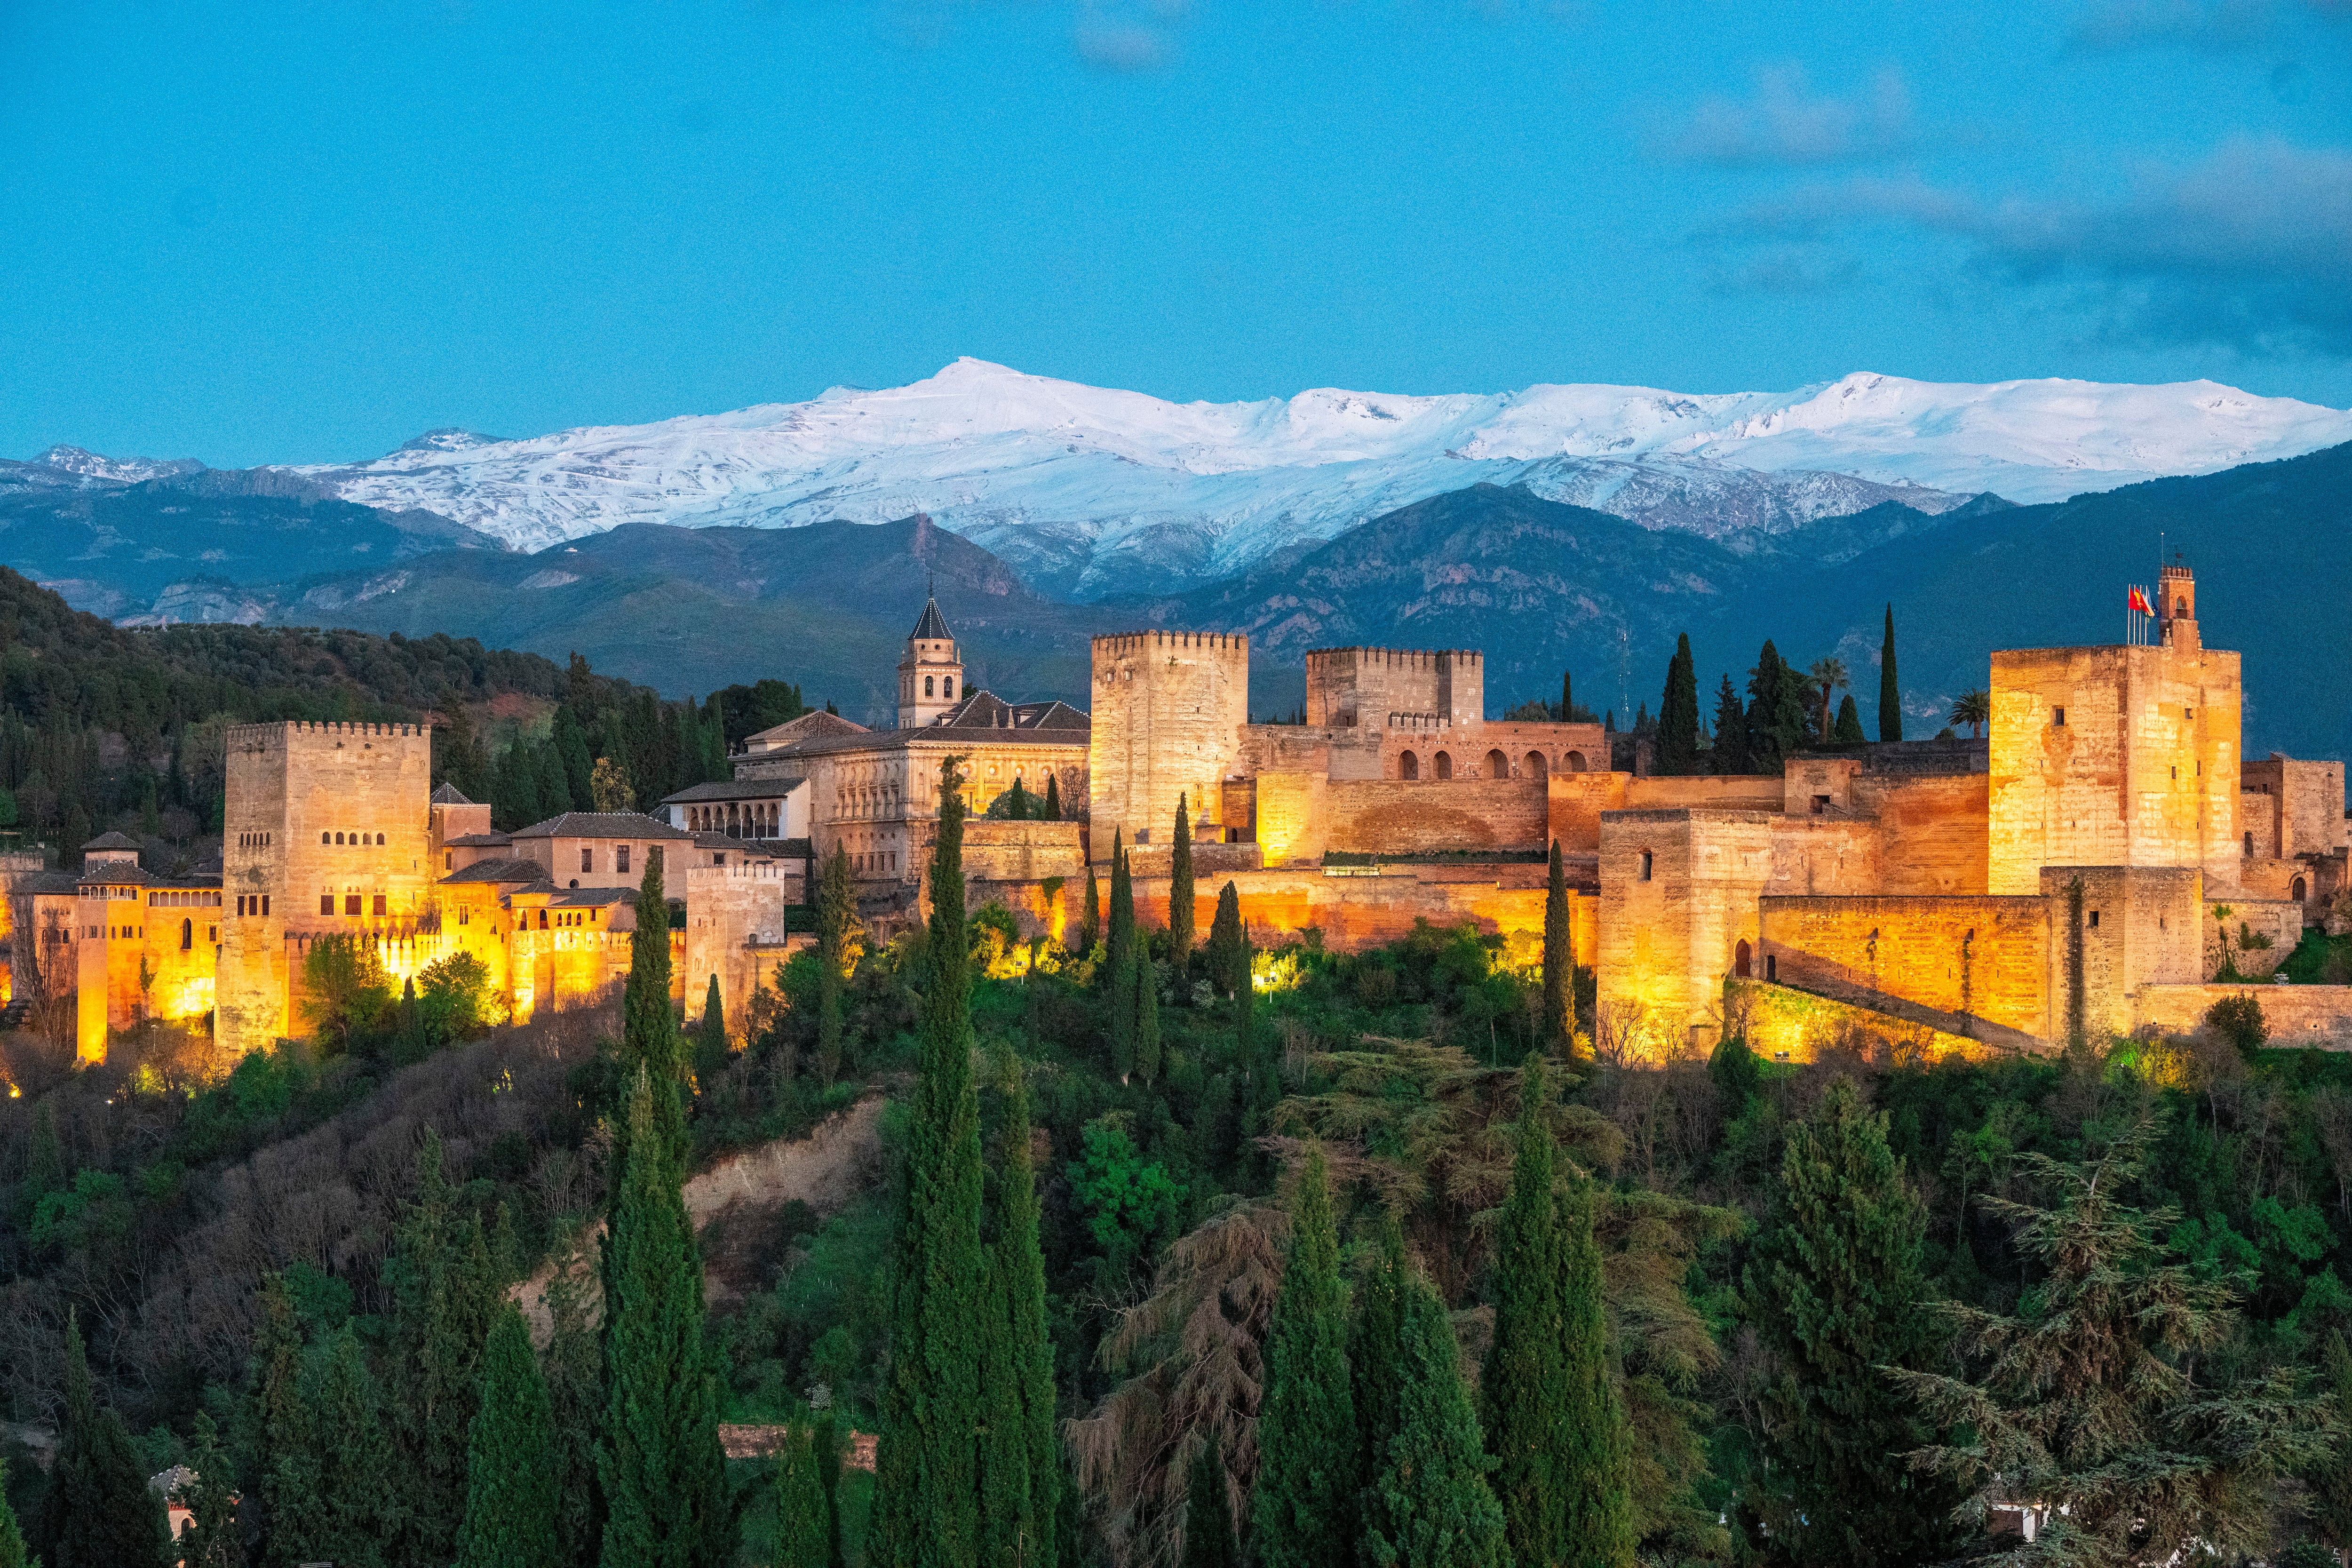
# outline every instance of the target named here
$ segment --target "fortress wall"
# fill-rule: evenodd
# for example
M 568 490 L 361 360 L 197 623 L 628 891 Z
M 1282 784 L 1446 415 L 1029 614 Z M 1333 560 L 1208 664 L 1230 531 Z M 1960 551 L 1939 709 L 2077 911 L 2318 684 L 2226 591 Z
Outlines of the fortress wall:
M 1237 769 L 1243 730 L 1247 721 L 1248 647 L 1244 634 L 1143 632 L 1093 638 L 1091 734 L 1088 751 L 1089 858 L 1107 859 L 1115 832 L 1129 842 L 1164 841 L 1171 830 L 1178 795 L 1189 795 L 1198 826 L 1223 829 L 1209 814 L 1223 811 L 1222 782 Z
M 1328 851 L 1399 854 L 1478 848 L 1532 848 L 1547 842 L 1547 783 L 1538 780 L 1332 781 L 1310 774 L 1265 774 L 1257 779 L 1257 842 L 1268 864 L 1316 860 Z
M 2238 799 L 2238 821 L 2242 850 L 2252 859 L 2275 860 L 2282 855 L 2284 802 L 2277 796 L 2252 788 L 2241 788 Z M 2251 835 L 2251 850 L 2242 848 Z
M 1779 775 L 1700 775 L 1637 777 L 1624 773 L 1624 809 L 1640 810 L 1686 808 L 1708 808 L 1779 813 L 1784 809 L 1785 785 Z
M 2154 984 L 2143 986 L 2134 998 L 2134 1025 L 2172 1034 L 2189 1034 L 2200 1026 L 2207 1009 L 2224 998 L 2251 994 L 2260 1003 L 2269 1032 L 2269 1045 L 2277 1047 L 2304 1047 L 2335 1050 L 2352 1050 L 2352 986 L 2206 984 L 2185 985 Z
M 1773 878 L 1775 816 L 1760 812 L 1697 812 L 1679 809 L 1611 812 L 1601 818 L 1598 864 L 1601 910 L 1596 1026 L 1614 1032 L 1621 1048 L 1653 1056 L 1682 1049 L 1692 1027 L 1719 1021 L 1719 986 L 1735 967 L 1739 942 L 1755 942 L 1756 900 Z
M 1547 780 L 1547 829 L 1549 837 L 1558 840 L 1565 853 L 1595 852 L 1600 847 L 1601 813 L 1627 808 L 1631 774 L 1606 771 L 1577 773 L 1555 773 Z
M 2050 961 L 2047 982 L 2051 1038 L 2063 1042 L 2072 1033 L 2074 990 L 2071 973 L 2078 943 L 2082 974 L 2082 1026 L 2090 1037 L 2127 1034 L 2133 1026 L 2132 994 L 2143 984 L 2190 983 L 2203 975 L 2199 963 L 2201 874 L 2192 868 L 2046 867 L 2040 874 L 2041 889 L 2050 910 Z M 2070 888 L 2078 878 L 2082 885 L 2080 922 L 2074 920 Z
M 1893 997 L 1950 1016 L 1946 1027 L 1958 1034 L 1965 1018 L 1980 1018 L 2047 1039 L 2050 1034 L 2043 998 L 2048 969 L 2049 920 L 2045 900 L 2033 898 L 1765 897 L 1759 900 L 1762 969 L 1780 984 L 1871 1008 Z
M 1486 758 L 1488 750 L 1500 750 L 1507 755 L 1511 777 L 1538 777 L 1608 769 L 1609 760 L 1608 734 L 1600 724 L 1496 721 L 1476 726 L 1469 738 L 1475 742 L 1475 758 L 1480 776 L 1491 776 Z
M 2223 925 L 2214 915 L 2222 907 L 2231 910 L 2226 925 L 2239 973 L 2248 979 L 2265 979 L 2281 965 L 2301 940 L 2304 924 L 2304 904 L 2285 898 L 2262 899 L 2239 896 L 2207 900 L 2202 910 L 2200 980 L 2217 975 L 2224 959 L 2221 943 Z M 2270 942 L 2268 948 L 2246 949 L 2241 944 L 2248 932 Z M 2169 973 L 2165 979 L 2186 982 L 2186 973 Z
M 803 901 L 801 864 L 797 861 L 747 860 L 726 865 L 697 865 L 687 868 L 681 889 L 688 908 L 681 978 L 688 1016 L 698 1018 L 703 1011 L 710 975 L 719 976 L 725 1019 L 740 1031 L 753 991 L 765 981 L 789 948 L 785 910 Z
M 1308 926 L 1319 930 L 1328 949 L 1351 952 L 1410 936 L 1418 920 L 1446 928 L 1468 922 L 1489 933 L 1542 935 L 1546 890 L 1540 866 L 1382 867 L 1378 875 L 1333 876 L 1310 868 L 1245 871 L 1196 885 L 1195 930 L 1205 942 L 1223 881 L 1234 881 L 1244 924 L 1254 943 L 1265 947 L 1289 942 Z M 1571 945 L 1578 963 L 1591 966 L 1598 957 L 1597 901 L 1591 896 L 1570 891 Z M 1164 878 L 1136 878 L 1134 887 L 1139 921 L 1165 928 L 1170 886 Z M 1062 890 L 1068 923 L 1074 930 L 1080 917 L 1083 887 L 1073 883 Z
M 2326 853 L 2346 847 L 2352 829 L 2347 818 L 2345 763 L 2339 762 L 2308 762 L 2274 755 L 2266 759 L 2242 763 L 2242 808 L 2258 790 L 2269 803 L 2260 808 L 2270 816 L 2273 829 L 2267 841 L 2255 820 L 2242 821 L 2240 829 L 2256 828 L 2257 855 L 2281 858 Z
M 1903 896 L 1962 896 L 1984 894 L 1988 888 L 1988 776 L 1980 774 L 1906 776 L 1864 773 L 1853 784 L 1853 809 L 1879 824 L 1883 892 Z
M 1781 783 L 1783 811 L 1789 815 L 1847 815 L 1857 809 L 1853 793 L 1864 764 L 1857 757 L 1795 758 L 1785 764 Z
M 1086 871 L 1084 828 L 1069 822 L 1004 821 L 969 817 L 964 824 L 963 858 L 966 879 L 994 881 L 1042 881 L 1049 878 L 1077 878 Z M 926 865 L 937 837 L 935 824 L 921 847 L 921 859 Z
M 1364 647 L 1311 650 L 1307 656 L 1307 715 L 1308 725 L 1383 729 L 1391 713 L 1430 714 L 1451 725 L 1477 725 L 1484 718 L 1484 655 L 1471 650 L 1412 650 Z
M 1755 1054 L 1778 1061 L 1811 1061 L 1829 1050 L 1861 1047 L 1883 1049 L 1896 1060 L 1931 1061 L 1953 1055 L 1976 1060 L 1998 1054 L 1979 1040 L 1832 998 L 1768 983 L 1734 981 L 1727 983 L 1725 1003 Z

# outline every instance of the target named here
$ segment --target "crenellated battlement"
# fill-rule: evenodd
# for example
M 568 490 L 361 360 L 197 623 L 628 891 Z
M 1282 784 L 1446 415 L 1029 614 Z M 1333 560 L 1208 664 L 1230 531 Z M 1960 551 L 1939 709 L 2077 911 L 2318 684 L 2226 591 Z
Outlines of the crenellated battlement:
M 1230 633 L 1151 630 L 1100 635 L 1090 639 L 1094 658 L 1130 656 L 1160 649 L 1205 650 L 1245 654 L 1248 647 L 1247 633 Z
M 1310 672 L 1338 660 L 1360 665 L 1380 665 L 1393 668 L 1434 670 L 1449 665 L 1454 668 L 1482 667 L 1483 652 L 1471 649 L 1404 649 L 1360 646 L 1309 650 L 1305 657 Z
M 331 738 L 425 738 L 430 735 L 432 726 L 417 724 L 291 721 L 229 726 L 225 733 L 228 745 L 265 743 L 272 740 L 282 742 L 296 736 Z
M 1306 655 L 1307 721 L 1314 726 L 1414 728 L 1476 725 L 1484 720 L 1484 655 L 1473 649 L 1412 649 L 1353 646 L 1311 650 Z

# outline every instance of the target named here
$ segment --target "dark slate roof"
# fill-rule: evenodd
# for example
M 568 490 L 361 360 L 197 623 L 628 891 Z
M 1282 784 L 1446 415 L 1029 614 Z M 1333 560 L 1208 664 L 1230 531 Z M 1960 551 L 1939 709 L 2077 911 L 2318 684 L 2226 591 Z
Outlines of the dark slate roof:
M 22 894 L 75 894 L 80 882 L 75 874 L 58 870 L 47 870 L 16 880 L 12 891 Z
M 446 783 L 435 790 L 429 798 L 429 805 L 478 805 L 461 794 L 454 785 Z
M 81 851 L 100 850 L 124 850 L 140 851 L 143 847 L 139 842 L 118 831 L 110 831 L 94 838 L 80 846 Z
M 524 883 L 551 882 L 547 872 L 537 861 L 514 858 L 491 858 L 479 861 L 441 879 L 442 882 Z
M 1025 704 L 1010 704 L 985 690 L 971 694 L 933 721 L 931 728 L 998 730 L 1003 731 L 1075 731 L 1075 739 L 1083 742 L 1091 731 L 1088 716 L 1057 700 Z
M 952 637 L 937 605 L 935 598 L 929 598 L 922 613 L 908 640 L 930 640 L 951 641 Z
M 79 879 L 80 885 L 96 885 L 160 887 L 171 885 L 163 880 L 151 876 L 132 862 L 112 861 L 85 867 Z
M 559 837 L 656 839 L 688 839 L 691 835 L 639 812 L 569 812 L 513 832 L 511 838 Z
M 806 783 L 803 778 L 776 777 L 722 781 L 698 784 L 663 798 L 660 805 L 690 804 L 751 799 L 779 799 Z
M 744 840 L 727 834 L 706 830 L 694 832 L 693 838 L 698 848 L 721 852 L 734 852 L 749 857 L 766 858 L 779 858 L 782 840 Z
M 916 742 L 1033 744 L 1084 747 L 1089 742 L 1089 716 L 1059 701 L 1014 705 L 984 691 L 972 694 L 929 726 L 814 740 L 794 746 L 787 755 L 808 756 L 906 748 Z
M 494 831 L 486 833 L 462 835 L 445 840 L 445 847 L 509 847 L 512 842 L 512 835 Z
M 746 749 L 757 742 L 763 748 L 762 754 L 791 749 L 809 740 L 834 735 L 866 732 L 866 727 L 835 714 L 818 710 L 755 733 L 746 738 Z
M 621 887 L 588 887 L 554 889 L 547 899 L 549 908 L 563 908 L 604 907 L 633 902 L 637 895 L 636 889 Z

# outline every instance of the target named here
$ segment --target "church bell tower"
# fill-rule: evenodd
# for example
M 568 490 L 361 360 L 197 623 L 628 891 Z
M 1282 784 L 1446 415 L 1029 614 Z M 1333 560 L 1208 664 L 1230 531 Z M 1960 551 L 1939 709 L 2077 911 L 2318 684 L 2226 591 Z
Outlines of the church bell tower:
M 928 599 L 919 622 L 908 639 L 906 654 L 898 667 L 899 679 L 898 727 L 903 730 L 927 727 L 962 700 L 963 670 L 954 641 L 933 597 Z

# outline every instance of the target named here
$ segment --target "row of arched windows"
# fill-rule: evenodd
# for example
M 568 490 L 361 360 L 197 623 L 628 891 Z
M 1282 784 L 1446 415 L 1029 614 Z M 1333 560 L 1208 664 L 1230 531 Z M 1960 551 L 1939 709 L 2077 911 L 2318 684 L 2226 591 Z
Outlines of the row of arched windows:
M 1500 749 L 1490 750 L 1485 756 L 1486 777 L 1502 779 L 1513 776 L 1511 758 Z M 1543 752 L 1531 750 L 1523 757 L 1519 776 L 1534 779 L 1546 778 L 1551 767 Z M 1433 753 L 1428 764 L 1432 779 L 1451 780 L 1456 776 L 1455 764 L 1449 752 L 1441 750 Z M 1423 761 L 1415 752 L 1408 750 L 1399 753 L 1399 777 L 1409 782 L 1423 778 Z M 1563 760 L 1567 771 L 1576 773 L 1586 772 L 1586 760 L 1580 752 L 1570 751 Z
M 385 835 L 379 833 L 371 836 L 363 833 L 321 832 L 320 845 L 383 846 L 386 842 Z

